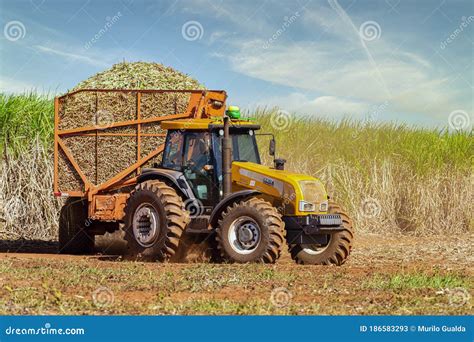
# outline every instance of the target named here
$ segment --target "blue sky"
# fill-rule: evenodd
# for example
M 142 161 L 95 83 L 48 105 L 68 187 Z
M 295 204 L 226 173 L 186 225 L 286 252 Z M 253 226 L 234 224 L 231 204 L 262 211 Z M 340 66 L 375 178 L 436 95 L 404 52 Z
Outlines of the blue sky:
M 395 121 L 424 126 L 447 126 L 450 113 L 462 112 L 472 124 L 474 71 L 473 67 L 474 13 L 472 1 L 448 0 L 424 0 L 420 1 L 396 0 L 364 1 L 360 0 L 288 1 L 212 1 L 208 0 L 172 1 L 108 0 L 99 1 L 14 0 L 0 0 L 0 16 L 3 33 L 0 37 L 0 87 L 2 91 L 19 92 L 33 88 L 46 92 L 64 92 L 82 80 L 121 61 L 155 61 L 171 66 L 198 79 L 209 88 L 227 90 L 232 103 L 248 109 L 258 106 L 277 106 L 287 111 L 339 119 L 344 116 L 372 121 Z

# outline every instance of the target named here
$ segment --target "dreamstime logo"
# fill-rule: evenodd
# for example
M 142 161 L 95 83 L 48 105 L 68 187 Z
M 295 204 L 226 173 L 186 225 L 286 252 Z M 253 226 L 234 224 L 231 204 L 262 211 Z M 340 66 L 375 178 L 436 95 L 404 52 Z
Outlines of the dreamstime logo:
M 379 39 L 381 35 L 381 28 L 379 24 L 375 21 L 367 21 L 363 23 L 362 23 L 359 28 L 359 34 L 361 38 L 362 39 L 366 41 L 371 41 Z
M 100 40 L 102 36 L 104 36 L 112 27 L 122 16 L 122 14 L 119 10 L 113 17 L 107 16 L 106 18 L 106 22 L 102 28 L 84 45 L 84 49 L 87 50 L 91 48 L 93 44 L 94 44 Z
M 114 122 L 114 117 L 112 113 L 106 110 L 98 110 L 95 114 L 93 118 L 93 126 L 98 129 L 104 129 L 108 128 L 112 126 Z
M 183 126 L 184 127 L 179 130 L 181 133 L 182 131 L 182 133 L 187 131 L 191 125 L 194 120 L 195 119 L 189 119 L 187 120 L 186 120 Z
M 204 31 L 203 26 L 197 21 L 189 21 L 185 23 L 184 23 L 181 30 L 182 36 L 185 40 L 190 41 L 194 41 L 199 40 L 203 37 Z
M 381 212 L 381 206 L 378 200 L 373 198 L 366 198 L 366 199 L 362 201 L 362 206 L 361 204 L 362 211 L 362 215 L 367 218 L 373 218 L 378 216 Z
M 19 21 L 9 21 L 4 27 L 4 35 L 7 40 L 12 41 L 16 41 L 25 37 L 26 33 L 26 29 L 23 23 Z
M 293 118 L 291 114 L 288 112 L 284 110 L 279 110 L 277 111 L 272 113 L 270 117 L 270 120 L 271 126 L 277 130 L 288 130 L 291 126 L 293 122 Z
M 450 306 L 459 307 L 460 307 L 467 304 L 470 300 L 471 297 L 470 293 L 464 288 L 458 287 L 451 289 L 447 289 L 448 301 Z
M 383 103 L 376 105 L 372 106 L 369 114 L 367 119 L 369 122 L 373 121 L 386 111 L 389 104 L 388 101 L 384 101 Z
M 455 40 L 456 40 L 459 35 L 474 21 L 474 16 L 470 15 L 472 16 L 467 17 L 463 16 L 461 19 L 461 23 L 445 40 L 440 43 L 440 48 L 444 50 L 445 48 Z
M 289 27 L 295 22 L 300 15 L 300 14 L 297 10 L 295 13 L 290 16 L 287 16 L 283 17 L 284 21 L 280 28 L 276 30 L 274 34 L 267 40 L 265 41 L 263 45 L 263 49 L 268 49 L 270 45 L 271 44 L 277 40 Z
M 184 202 L 184 206 L 185 210 L 189 213 L 189 217 L 191 218 L 195 218 L 202 215 L 204 211 L 204 207 L 202 202 L 200 200 L 196 199 L 188 199 Z
M 279 287 L 272 290 L 270 297 L 270 300 L 273 305 L 279 308 L 281 308 L 285 307 L 289 305 L 293 296 L 292 295 L 292 294 L 288 289 L 283 287 Z
M 7 224 L 14 225 L 18 224 L 24 218 L 28 217 L 28 206 L 25 202 L 23 198 L 19 196 L 16 196 L 2 203 L 3 205 L 3 217 Z
M 32 326 L 26 327 L 22 327 L 22 328 L 10 326 L 4 330 L 6 335 L 21 336 L 35 336 L 58 335 L 85 335 L 85 328 L 60 328 L 52 327 L 51 323 L 47 322 L 42 326 L 36 327 Z
M 468 113 L 462 110 L 455 110 L 449 114 L 448 121 L 449 127 L 455 130 L 459 130 L 468 129 L 471 123 L 470 118 Z
M 460 307 L 465 305 L 468 304 L 471 298 L 469 291 L 464 288 L 460 287 L 456 287 L 451 289 L 447 288 L 436 292 L 436 294 L 441 295 L 446 295 L 448 300 L 448 301 L 447 305 L 455 307 Z
M 92 294 L 92 299 L 95 306 L 100 307 L 106 307 L 112 305 L 114 302 L 114 295 L 113 293 L 109 288 L 105 287 L 98 287 Z
M 296 195 L 294 192 L 289 195 L 285 193 L 283 196 L 283 201 L 281 205 L 277 207 L 278 212 L 283 215 L 284 215 L 285 211 L 285 207 L 295 200 L 296 196 Z

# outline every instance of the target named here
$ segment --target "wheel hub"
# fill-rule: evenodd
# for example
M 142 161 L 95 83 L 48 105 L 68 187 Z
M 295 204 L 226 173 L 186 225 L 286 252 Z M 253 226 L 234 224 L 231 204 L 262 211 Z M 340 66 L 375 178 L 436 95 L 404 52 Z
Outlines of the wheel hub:
M 244 246 L 247 248 L 251 248 L 254 247 L 258 237 L 258 230 L 253 224 L 249 223 L 247 223 L 240 227 L 237 232 L 239 242 Z
M 158 215 L 155 209 L 151 205 L 144 203 L 137 208 L 133 217 L 133 232 L 137 243 L 144 247 L 148 247 L 152 245 L 158 235 L 159 229 Z
M 233 249 L 239 253 L 244 254 L 250 253 L 255 250 L 258 245 L 260 241 L 260 228 L 256 222 L 252 219 L 248 217 L 242 217 L 235 220 L 231 225 L 229 231 L 229 241 Z

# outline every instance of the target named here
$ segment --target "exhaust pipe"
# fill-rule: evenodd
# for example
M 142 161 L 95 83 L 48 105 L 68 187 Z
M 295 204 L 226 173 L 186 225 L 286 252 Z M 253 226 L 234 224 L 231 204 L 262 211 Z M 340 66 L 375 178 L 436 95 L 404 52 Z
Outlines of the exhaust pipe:
M 232 187 L 231 173 L 232 155 L 232 141 L 229 132 L 229 128 L 230 124 L 229 122 L 230 118 L 228 116 L 224 116 L 224 133 L 222 149 L 222 159 L 223 167 L 222 165 L 223 175 L 223 196 L 224 198 L 230 195 L 232 191 L 231 187 Z

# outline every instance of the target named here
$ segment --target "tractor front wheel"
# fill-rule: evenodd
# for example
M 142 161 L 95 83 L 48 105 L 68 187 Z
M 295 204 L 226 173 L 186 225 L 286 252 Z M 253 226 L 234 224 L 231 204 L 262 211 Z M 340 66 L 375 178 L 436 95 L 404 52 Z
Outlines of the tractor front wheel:
M 253 198 L 235 203 L 224 211 L 221 218 L 218 222 L 218 227 L 216 233 L 217 248 L 224 261 L 240 263 L 254 262 L 273 263 L 280 257 L 281 252 L 284 241 L 284 224 L 278 211 L 270 203 L 258 198 Z
M 354 235 L 352 221 L 339 205 L 330 202 L 329 209 L 329 213 L 341 215 L 343 227 L 342 231 L 329 235 L 328 243 L 324 246 L 312 244 L 290 244 L 289 249 L 292 259 L 296 261 L 299 264 L 322 265 L 342 265 L 346 260 L 351 252 L 353 239 Z

